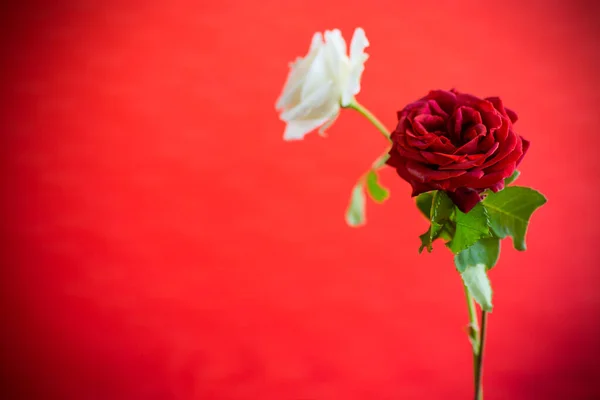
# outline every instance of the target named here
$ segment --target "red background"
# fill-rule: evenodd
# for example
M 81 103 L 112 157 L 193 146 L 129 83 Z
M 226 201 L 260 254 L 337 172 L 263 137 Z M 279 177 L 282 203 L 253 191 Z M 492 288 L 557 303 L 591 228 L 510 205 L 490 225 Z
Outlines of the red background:
M 471 397 L 471 357 L 464 329 L 467 317 L 460 280 L 442 244 L 430 255 L 417 255 L 418 237 L 427 227 L 411 201 L 408 185 L 386 170 L 382 176 L 393 197 L 383 205 L 368 204 L 369 224 L 360 230 L 346 227 L 343 216 L 352 184 L 386 145 L 377 132 L 357 114 L 346 110 L 324 140 L 313 134 L 303 142 L 282 142 L 283 125 L 273 109 L 292 59 L 306 52 L 313 32 L 339 26 L 348 40 L 355 26 L 364 27 L 371 44 L 359 100 L 393 128 L 396 110 L 434 88 L 455 88 L 483 96 L 499 95 L 519 114 L 518 131 L 533 142 L 518 182 L 540 189 L 550 200 L 533 218 L 526 253 L 516 253 L 507 239 L 499 265 L 492 273 L 496 307 L 490 319 L 485 376 L 486 399 L 600 399 L 598 358 L 600 354 L 600 272 L 597 240 L 599 164 L 598 3 L 593 1 L 484 2 L 269 0 L 258 2 L 223 0 L 218 2 L 22 1 L 2 8 L 2 81 L 0 123 L 2 142 L 2 338 L 3 399 L 269 399 L 278 400 L 371 399 L 466 399 Z

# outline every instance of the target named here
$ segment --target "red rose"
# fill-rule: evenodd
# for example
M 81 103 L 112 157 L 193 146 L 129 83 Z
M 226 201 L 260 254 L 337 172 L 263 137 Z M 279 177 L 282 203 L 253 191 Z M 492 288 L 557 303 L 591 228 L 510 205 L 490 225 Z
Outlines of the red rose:
M 521 161 L 529 146 L 529 142 L 514 132 L 513 126 L 518 116 L 511 110 L 504 108 L 501 100 L 496 97 L 481 99 L 471 95 L 459 93 L 455 90 L 448 91 L 436 90 L 419 100 L 406 106 L 398 115 L 399 122 L 391 137 L 393 144 L 387 164 L 395 168 L 400 176 L 412 185 L 414 195 L 433 190 L 444 190 L 462 212 L 469 212 L 481 199 L 481 193 L 488 188 L 495 192 L 504 188 L 504 179 L 511 175 Z

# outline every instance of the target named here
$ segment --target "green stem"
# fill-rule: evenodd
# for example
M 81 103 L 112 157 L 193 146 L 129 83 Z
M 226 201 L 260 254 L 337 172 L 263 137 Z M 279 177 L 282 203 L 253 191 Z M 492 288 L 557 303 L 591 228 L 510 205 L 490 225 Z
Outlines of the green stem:
M 382 134 L 390 142 L 390 133 L 380 120 L 366 108 L 359 103 L 355 100 L 346 107 L 353 109 L 357 111 L 373 124 Z
M 479 341 L 479 347 L 476 360 L 475 367 L 475 400 L 482 400 L 483 398 L 482 388 L 483 368 L 484 350 L 487 314 L 486 312 L 482 310 L 481 317 L 481 329 Z
M 481 400 L 480 393 L 481 393 L 478 377 L 478 367 L 480 343 L 479 330 L 476 308 L 474 300 L 465 284 L 463 284 L 464 287 L 468 310 L 469 324 L 468 328 L 469 338 L 472 346 L 474 375 L 474 384 L 476 392 L 475 400 Z

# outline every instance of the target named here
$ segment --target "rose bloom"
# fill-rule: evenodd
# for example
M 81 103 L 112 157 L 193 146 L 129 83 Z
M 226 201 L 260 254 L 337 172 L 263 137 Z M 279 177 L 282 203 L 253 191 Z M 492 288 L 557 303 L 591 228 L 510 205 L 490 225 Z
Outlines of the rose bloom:
M 453 90 L 449 91 L 435 90 L 423 98 L 408 105 L 398 113 L 398 124 L 391 136 L 393 144 L 387 164 L 395 168 L 400 176 L 411 184 L 414 196 L 427 191 L 438 190 L 446 192 L 460 210 L 466 213 L 482 200 L 481 194 L 487 189 L 496 192 L 504 188 L 504 179 L 513 174 L 529 147 L 529 142 L 515 132 L 513 126 L 518 116 L 512 111 L 504 107 L 502 101 L 496 97 L 482 99 Z
M 287 123 L 284 135 L 285 140 L 300 140 L 308 133 L 320 127 L 321 134 L 334 122 L 339 113 L 341 106 L 347 106 L 352 102 L 353 98 L 360 90 L 360 80 L 368 55 L 363 51 L 369 44 L 362 28 L 356 28 L 350 46 L 350 51 L 348 56 L 346 43 L 339 30 L 325 31 L 324 37 L 320 32 L 314 34 L 308 54 L 304 58 L 299 58 L 290 65 L 291 69 L 281 95 L 276 104 L 276 109 L 281 111 L 280 118 Z

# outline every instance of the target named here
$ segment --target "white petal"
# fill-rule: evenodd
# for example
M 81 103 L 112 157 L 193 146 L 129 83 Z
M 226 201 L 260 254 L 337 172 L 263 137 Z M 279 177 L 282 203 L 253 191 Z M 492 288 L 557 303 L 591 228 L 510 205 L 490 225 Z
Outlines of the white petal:
M 304 83 L 302 89 L 302 97 L 303 99 L 311 95 L 315 91 L 322 87 L 324 83 L 331 80 L 327 68 L 327 50 L 326 46 L 320 47 L 322 48 L 317 49 L 311 64 L 306 73 Z
M 304 136 L 320 126 L 326 122 L 327 122 L 328 118 L 320 118 L 322 119 L 309 120 L 293 121 L 288 123 L 284 132 L 283 139 L 289 141 L 296 140 L 300 140 L 304 138 Z
M 329 105 L 334 101 L 331 97 L 331 91 L 333 87 L 333 82 L 329 81 L 326 81 L 316 88 L 316 90 L 301 100 L 301 102 L 291 109 L 287 109 L 282 112 L 280 118 L 285 121 L 290 122 L 294 120 L 309 119 L 319 118 L 328 114 L 330 106 Z M 338 103 L 336 99 L 334 103 Z
M 369 57 L 364 53 L 364 49 L 369 46 L 369 42 L 363 29 L 359 27 L 355 29 L 351 42 L 350 47 L 350 61 L 355 62 L 365 56 Z M 366 58 L 365 59 L 360 62 L 365 62 Z
M 335 29 L 334 31 L 325 31 L 325 43 L 324 47 L 326 56 L 327 69 L 330 77 L 336 82 L 338 89 L 338 102 L 341 98 L 343 86 L 344 87 L 347 80 L 349 69 L 349 59 L 347 53 L 347 48 L 346 43 L 339 30 Z
M 284 135 L 284 140 L 300 140 L 307 134 L 320 126 L 319 133 L 323 137 L 326 130 L 334 123 L 338 116 L 340 111 L 340 107 L 338 103 L 332 103 L 329 109 L 318 118 L 302 120 L 295 120 L 288 123 Z
M 351 42 L 350 51 L 350 67 L 348 79 L 342 90 L 342 106 L 346 106 L 350 104 L 353 98 L 360 90 L 360 81 L 362 73 L 364 70 L 364 62 L 368 59 L 368 55 L 363 51 L 369 44 L 368 40 L 362 28 L 356 28 Z
M 335 49 L 340 58 L 347 57 L 347 46 L 345 41 L 339 29 L 333 29 L 335 30 L 325 32 L 325 43 L 328 45 L 332 45 Z
M 337 119 L 339 115 L 339 107 L 335 110 L 335 114 L 328 119 L 328 121 L 319 128 L 318 132 L 320 136 L 325 137 L 326 135 L 326 131 L 334 124 Z
M 309 50 L 309 53 L 313 51 L 322 45 L 323 45 L 323 37 L 321 33 L 319 32 L 318 32 L 313 35 L 313 36 Z
M 282 93 L 276 102 L 276 108 L 277 110 L 291 107 L 300 100 L 300 92 L 306 76 L 316 54 L 316 50 L 323 45 L 323 37 L 321 33 L 317 31 L 313 36 L 309 50 L 305 57 L 297 57 L 295 61 L 290 64 L 290 71 L 283 88 Z
M 292 106 L 296 103 L 300 101 L 301 91 L 304 82 L 305 74 L 299 66 L 293 68 L 289 74 L 281 94 L 277 101 L 275 106 L 277 110 L 288 108 Z M 297 62 L 296 65 L 300 64 L 300 62 Z

